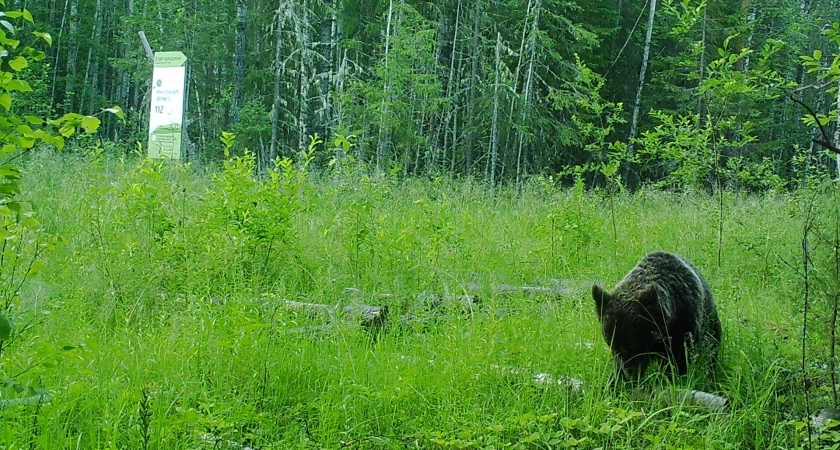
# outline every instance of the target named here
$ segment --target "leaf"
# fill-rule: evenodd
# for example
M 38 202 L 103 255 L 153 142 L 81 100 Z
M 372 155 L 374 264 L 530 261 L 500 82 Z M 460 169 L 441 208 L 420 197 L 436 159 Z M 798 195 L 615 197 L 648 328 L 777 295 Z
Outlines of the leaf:
M 28 66 L 28 62 L 23 56 L 19 56 L 9 62 L 9 66 L 14 70 L 19 72 L 20 71 Z
M 26 121 L 33 125 L 41 125 L 45 122 L 42 118 L 36 116 L 26 115 L 24 117 Z
M 81 121 L 81 125 L 84 129 L 86 133 L 92 133 L 96 131 L 99 127 L 101 123 L 100 119 L 90 116 L 86 116 Z
M 70 137 L 75 131 L 75 127 L 71 124 L 64 124 L 59 128 L 59 132 L 62 136 L 66 137 Z
M 6 340 L 10 338 L 13 330 L 13 325 L 10 319 L 4 315 L 5 314 L 0 313 L 0 341 Z
M 124 121 L 125 119 L 125 115 L 122 109 L 117 105 L 114 106 L 110 108 L 103 108 L 102 111 L 107 112 L 109 112 L 115 115 L 119 118 Z
M 14 79 L 16 80 L 9 80 L 6 84 L 5 82 L 5 87 L 7 91 L 13 91 L 15 90 L 23 92 L 34 92 L 29 84 L 29 83 L 24 80 L 20 80 Z
M 818 60 L 821 59 L 822 55 L 822 54 L 821 50 L 817 49 L 816 48 L 813 52 L 813 58 L 814 60 Z
M 32 15 L 28 10 L 24 9 L 23 12 L 23 16 L 24 20 L 26 20 L 31 23 L 34 23 L 34 20 Z
M 30 269 L 30 274 L 37 274 L 43 271 L 44 265 L 43 261 L 40 260 L 36 260 L 31 264 Z
M 5 111 L 9 111 L 11 107 L 11 96 L 9 93 L 5 93 L 1 95 L 0 96 L 0 106 L 2 106 L 7 110 Z
M 12 33 L 16 32 L 15 31 L 15 29 L 13 25 L 9 22 L 5 20 L 0 20 L 0 25 L 8 30 Z

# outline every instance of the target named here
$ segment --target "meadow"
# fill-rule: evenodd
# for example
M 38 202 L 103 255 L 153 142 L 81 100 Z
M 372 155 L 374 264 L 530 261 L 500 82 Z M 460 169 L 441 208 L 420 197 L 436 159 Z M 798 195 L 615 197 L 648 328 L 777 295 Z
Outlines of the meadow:
M 13 312 L 18 336 L 0 355 L 0 376 L 48 392 L 50 402 L 0 408 L 0 448 L 88 449 L 491 448 L 749 448 L 762 449 L 807 447 L 807 410 L 833 406 L 824 368 L 825 338 L 809 340 L 810 394 L 806 405 L 802 377 L 802 234 L 806 199 L 794 193 L 739 194 L 643 190 L 612 195 L 582 188 L 561 188 L 546 178 L 533 178 L 519 193 L 506 186 L 491 192 L 482 182 L 442 178 L 402 179 L 395 176 L 372 177 L 350 163 L 317 173 L 291 161 L 267 179 L 254 180 L 249 158 L 233 158 L 220 167 L 203 169 L 136 158 L 115 158 L 93 151 L 87 154 L 33 153 L 24 164 L 23 192 L 46 233 L 64 240 L 42 254 L 42 271 L 21 287 Z M 671 381 L 653 373 L 638 389 L 606 389 L 613 363 L 596 320 L 589 286 L 596 281 L 611 289 L 645 253 L 655 250 L 673 251 L 688 257 L 703 271 L 715 295 L 725 335 L 717 374 L 696 373 Z M 287 307 L 286 300 L 316 304 L 388 306 L 384 325 L 365 328 L 352 319 L 321 317 Z M 729 399 L 726 412 L 666 401 L 661 393 L 681 388 L 700 389 Z M 581 390 L 534 381 L 538 373 L 581 380 Z M 424 298 L 475 299 L 468 307 L 454 300 L 429 309 Z M 504 287 L 554 286 L 542 293 Z M 16 397 L 13 389 L 2 389 L 0 399 Z M 811 332 L 823 332 L 816 319 Z

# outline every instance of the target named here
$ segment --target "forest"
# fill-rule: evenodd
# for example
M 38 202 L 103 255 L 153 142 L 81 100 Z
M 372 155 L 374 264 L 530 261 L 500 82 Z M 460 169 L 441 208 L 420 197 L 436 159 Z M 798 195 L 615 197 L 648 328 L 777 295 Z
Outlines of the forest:
M 306 148 L 313 134 L 331 143 L 338 136 L 351 137 L 351 157 L 379 170 L 414 175 L 477 176 L 487 180 L 520 183 L 532 175 L 555 176 L 568 182 L 576 176 L 603 185 L 620 166 L 622 183 L 631 187 L 647 182 L 675 185 L 700 184 L 759 190 L 787 185 L 811 168 L 837 173 L 832 158 L 811 142 L 816 132 L 806 110 L 790 97 L 809 105 L 831 129 L 836 122 L 837 100 L 828 55 L 837 54 L 837 34 L 830 24 L 840 20 L 837 2 L 816 0 L 743 1 L 503 0 L 365 1 L 299 0 L 272 2 L 241 0 L 221 3 L 203 0 L 47 0 L 43 2 L 8 1 L 9 7 L 28 7 L 42 31 L 53 36 L 45 59 L 26 68 L 34 90 L 24 107 L 47 117 L 74 111 L 90 115 L 117 104 L 126 111 L 127 121 L 108 118 L 100 134 L 128 151 L 146 139 L 152 66 L 137 33 L 145 32 L 153 51 L 181 51 L 188 57 L 187 118 L 189 141 L 185 153 L 196 161 L 214 161 L 221 156 L 220 132 L 234 132 L 241 153 L 245 148 L 257 154 L 260 167 L 270 167 L 277 156 L 291 156 Z

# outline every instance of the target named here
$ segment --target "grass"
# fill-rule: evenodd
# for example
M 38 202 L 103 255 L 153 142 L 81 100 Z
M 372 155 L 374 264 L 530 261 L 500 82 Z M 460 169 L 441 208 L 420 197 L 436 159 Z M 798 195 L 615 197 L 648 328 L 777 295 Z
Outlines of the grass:
M 553 448 L 790 448 L 807 445 L 801 432 L 806 411 L 799 368 L 802 282 L 795 268 L 801 258 L 802 203 L 795 195 L 725 195 L 721 265 L 717 265 L 718 202 L 708 195 L 646 191 L 614 198 L 615 229 L 608 199 L 591 192 L 558 189 L 535 181 L 519 194 L 502 189 L 494 199 L 477 181 L 369 179 L 357 173 L 306 175 L 295 169 L 269 186 L 247 178 L 248 161 L 206 174 L 180 166 L 101 157 L 42 153 L 28 161 L 24 188 L 47 232 L 63 236 L 68 242 L 44 256 L 46 270 L 23 289 L 17 313 L 44 321 L 1 355 L 0 375 L 11 376 L 63 345 L 84 343 L 83 347 L 47 359 L 19 377 L 19 383 L 47 388 L 54 398 L 49 404 L 0 408 L 0 448 Z M 595 318 L 588 285 L 597 280 L 610 288 L 646 253 L 658 248 L 682 253 L 702 269 L 715 294 L 724 329 L 723 362 L 714 383 L 698 373 L 672 383 L 655 377 L 633 392 L 605 390 L 612 363 Z M 327 304 L 356 301 L 388 305 L 391 324 L 375 339 L 363 329 L 344 323 L 337 332 L 315 335 L 291 331 L 323 322 L 282 308 L 282 299 Z M 471 315 L 454 308 L 423 325 L 397 326 L 423 293 L 476 294 L 482 305 Z M 662 401 L 660 390 L 697 387 L 728 397 L 732 408 L 723 414 Z M 572 289 L 564 296 L 494 294 L 493 285 L 548 285 L 558 281 Z M 582 379 L 583 392 L 533 384 L 529 372 Z M 833 406 L 824 386 L 813 388 L 811 408 Z M 348 287 L 391 296 L 353 299 L 342 293 Z M 812 360 L 824 362 L 824 341 L 816 340 Z

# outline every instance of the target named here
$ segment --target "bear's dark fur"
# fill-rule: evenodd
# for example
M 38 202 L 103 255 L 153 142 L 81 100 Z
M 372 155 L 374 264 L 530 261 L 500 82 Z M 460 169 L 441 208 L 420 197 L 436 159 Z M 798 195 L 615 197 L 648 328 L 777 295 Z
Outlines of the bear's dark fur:
M 667 360 L 680 375 L 686 373 L 688 360 L 700 352 L 713 367 L 721 339 L 721 327 L 712 293 L 705 279 L 693 264 L 679 255 L 663 252 L 655 252 L 647 255 L 617 285 L 610 294 L 595 283 L 592 288 L 592 295 L 595 301 L 597 316 L 601 325 L 603 336 L 613 352 L 617 378 L 622 377 L 626 380 L 636 380 L 641 377 L 652 360 L 656 358 Z

